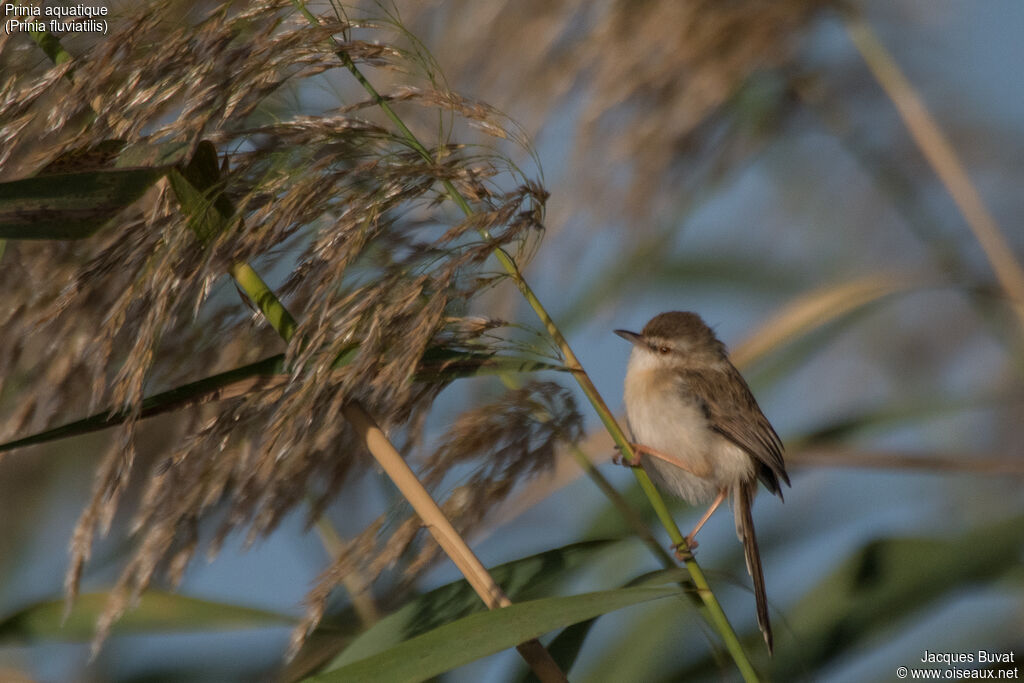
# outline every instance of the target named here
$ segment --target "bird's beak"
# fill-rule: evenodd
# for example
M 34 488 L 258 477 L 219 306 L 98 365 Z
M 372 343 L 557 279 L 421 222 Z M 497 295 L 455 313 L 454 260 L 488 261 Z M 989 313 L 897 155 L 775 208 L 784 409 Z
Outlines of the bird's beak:
M 623 338 L 632 344 L 637 345 L 643 343 L 643 335 L 634 332 L 618 329 L 620 330 L 614 330 L 615 334 Z

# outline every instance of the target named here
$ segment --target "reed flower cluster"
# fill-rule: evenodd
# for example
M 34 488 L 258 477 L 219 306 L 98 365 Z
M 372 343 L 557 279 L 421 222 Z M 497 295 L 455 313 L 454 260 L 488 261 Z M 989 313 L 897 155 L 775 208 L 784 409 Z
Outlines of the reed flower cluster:
M 492 148 L 455 142 L 455 135 L 480 134 L 513 144 L 521 140 L 514 126 L 491 108 L 446 90 L 404 35 L 390 24 L 338 16 L 311 28 L 287 2 L 269 1 L 239 9 L 228 3 L 200 12 L 187 3 L 144 4 L 111 20 L 112 34 L 91 43 L 68 42 L 75 58 L 47 67 L 22 43 L 0 42 L 5 72 L 17 74 L 0 84 L 1 179 L 186 162 L 204 145 L 214 144 L 221 165 L 206 207 L 223 218 L 219 231 L 210 232 L 183 208 L 173 185 L 163 179 L 86 241 L 11 242 L 0 280 L 7 294 L 0 316 L 11 341 L 0 350 L 0 376 L 18 383 L 20 405 L 6 420 L 8 436 L 38 430 L 100 406 L 128 415 L 96 469 L 93 492 L 73 534 L 67 590 L 73 600 L 96 537 L 108 533 L 131 485 L 142 489 L 130 519 L 134 545 L 98 627 L 98 640 L 161 572 L 173 586 L 201 547 L 214 556 L 230 533 L 242 533 L 250 543 L 274 531 L 284 516 L 305 505 L 310 525 L 371 460 L 341 414 L 344 403 L 357 400 L 410 449 L 419 443 L 425 416 L 440 390 L 472 365 L 514 347 L 503 323 L 472 316 L 475 297 L 502 279 L 485 265 L 496 248 L 524 259 L 542 232 L 545 190 Z M 555 442 L 579 438 L 580 422 L 572 397 L 554 383 L 532 383 L 464 416 L 425 464 L 428 484 L 441 488 L 444 473 L 456 465 L 469 479 L 446 496 L 445 509 L 466 531 L 515 485 L 551 462 Z M 251 384 L 243 394 L 186 409 L 164 451 L 137 458 L 136 433 L 144 399 L 151 392 L 282 351 L 281 341 L 267 333 L 257 309 L 240 306 L 225 276 L 241 263 L 279 274 L 275 289 L 297 322 L 284 331 L 284 373 Z M 307 625 L 315 624 L 334 585 L 354 566 L 367 581 L 397 561 L 420 532 L 416 517 L 392 525 L 380 520 L 351 542 L 311 594 Z M 415 125 L 438 132 L 426 158 L 387 125 L 365 92 L 348 88 L 344 58 L 397 81 L 381 96 Z M 455 213 L 445 198 L 448 185 L 473 205 L 470 218 Z M 333 90 L 334 102 L 293 114 L 294 101 L 314 100 Z M 410 577 L 434 555 L 423 548 L 407 569 Z

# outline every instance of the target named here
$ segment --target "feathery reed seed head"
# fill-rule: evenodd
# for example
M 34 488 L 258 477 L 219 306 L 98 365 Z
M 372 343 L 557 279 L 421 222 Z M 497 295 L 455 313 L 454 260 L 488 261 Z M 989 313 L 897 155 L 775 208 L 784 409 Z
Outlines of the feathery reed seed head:
M 103 39 L 76 44 L 75 59 L 59 67 L 26 69 L 0 83 L 0 163 L 6 180 L 44 172 L 109 168 L 121 149 L 185 149 L 189 159 L 202 140 L 214 143 L 224 164 L 209 207 L 234 206 L 219 233 L 196 235 L 173 187 L 164 179 L 88 241 L 11 244 L 0 279 L 7 294 L 0 316 L 13 343 L 0 348 L 0 374 L 26 385 L 12 431 L 35 430 L 86 406 L 111 405 L 129 417 L 97 467 L 93 493 L 73 534 L 67 584 L 69 600 L 74 598 L 96 535 L 108 533 L 132 481 L 143 488 L 131 521 L 135 545 L 98 625 L 98 644 L 114 622 L 161 572 L 175 584 L 201 545 L 214 555 L 230 533 L 239 532 L 250 542 L 273 531 L 285 515 L 310 500 L 314 519 L 369 460 L 340 411 L 345 401 L 360 400 L 380 422 L 414 443 L 433 399 L 450 379 L 417 377 L 426 352 L 436 347 L 492 352 L 501 348 L 500 325 L 464 322 L 472 298 L 495 279 L 483 264 L 497 246 L 524 256 L 541 231 L 546 192 L 506 159 L 482 147 L 453 144 L 443 132 L 425 158 L 396 133 L 371 98 L 353 88 L 338 51 L 357 64 L 397 73 L 405 82 L 383 96 L 409 121 L 460 120 L 497 140 L 523 141 L 521 134 L 495 110 L 444 90 L 433 77 L 415 83 L 411 51 L 389 41 L 388 25 L 337 19 L 310 26 L 286 2 L 266 1 L 239 10 L 225 3 L 195 21 L 178 2 L 126 7 Z M 224 276 L 234 265 L 249 262 L 267 272 L 286 267 L 291 273 L 277 289 L 300 321 L 286 348 L 287 378 L 255 386 L 244 395 L 189 409 L 151 472 L 135 473 L 137 420 L 145 393 L 277 353 L 282 343 L 253 324 L 260 318 L 238 305 Z M 461 527 L 481 518 L 488 504 L 550 459 L 554 441 L 579 435 L 576 407 L 552 385 L 514 392 L 502 410 L 524 431 L 487 439 L 460 421 L 459 436 L 428 468 L 471 461 L 474 446 L 496 461 L 480 470 L 478 490 L 449 500 L 449 511 Z M 398 560 L 420 529 L 412 518 L 396 527 L 376 523 L 356 538 L 311 594 L 307 624 L 314 624 L 333 585 L 353 566 L 375 575 Z M 326 86 L 344 94 L 345 102 L 312 115 L 290 113 L 291 99 L 305 100 Z M 472 216 L 456 218 L 445 200 L 444 182 L 456 187 L 472 202 Z M 0 44 L 0 65 L 25 59 L 6 40 Z

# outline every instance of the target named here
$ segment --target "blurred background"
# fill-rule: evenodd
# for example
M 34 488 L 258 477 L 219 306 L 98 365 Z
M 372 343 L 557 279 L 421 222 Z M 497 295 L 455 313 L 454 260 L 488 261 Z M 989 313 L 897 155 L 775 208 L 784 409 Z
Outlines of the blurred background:
M 614 411 L 621 412 L 621 386 L 629 350 L 613 328 L 637 329 L 662 310 L 696 310 L 725 342 L 785 444 L 792 483 L 784 502 L 761 495 L 754 512 L 777 637 L 773 661 L 758 647 L 753 600 L 730 513 L 720 511 L 702 532 L 698 559 L 761 672 L 776 680 L 882 681 L 931 652 L 1024 652 L 1024 343 L 1024 327 L 991 263 L 1024 260 L 1024 165 L 1023 5 L 1011 1 L 857 2 L 846 8 L 820 2 L 442 0 L 386 7 L 430 51 L 451 90 L 494 106 L 522 125 L 538 157 L 507 151 L 549 191 L 544 237 L 525 273 Z M 109 435 L 101 433 L 21 450 L 0 458 L 0 636 L 0 676 L 50 681 L 275 680 L 303 598 L 329 560 L 322 542 L 296 513 L 251 547 L 232 535 L 215 561 L 193 560 L 178 593 L 259 611 L 210 620 L 212 633 L 117 632 L 90 663 L 88 641 L 54 638 L 11 621 L 11 614 L 62 596 L 69 541 Z M 566 455 L 554 472 L 520 486 L 470 539 L 488 567 L 585 539 L 618 538 L 557 579 L 565 594 L 621 585 L 658 564 L 613 513 L 604 496 Z M 710 655 L 713 635 L 684 601 L 659 601 L 608 614 L 595 623 L 580 651 L 571 679 L 619 681 L 734 680 L 734 668 Z M 343 537 L 354 536 L 389 503 L 391 492 L 373 472 L 350 484 L 326 513 Z M 431 411 L 426 439 L 437 439 L 465 408 L 502 391 L 495 379 L 475 379 L 446 388 Z M 613 445 L 580 393 L 587 453 L 621 492 L 641 506 L 632 474 L 609 463 Z M 101 590 L 115 579 L 130 542 L 123 520 L 94 550 L 82 590 Z M 512 681 L 523 675 L 515 653 L 504 652 L 444 675 L 450 681 Z M 929 115 L 954 150 L 953 192 L 977 193 L 985 209 L 967 218 L 935 168 L 943 150 L 929 134 Z M 538 327 L 514 286 L 490 290 L 479 307 L 498 317 Z M 145 422 L 136 449 L 144 460 L 180 427 L 173 416 Z M 351 87 L 340 72 L 324 89 L 293 93 L 295 110 L 310 113 Z M 415 582 L 421 592 L 459 578 L 443 557 Z M 1004 242 L 983 250 L 976 229 L 995 224 Z M 6 416 L 17 413 L 19 387 L 8 382 L 1 397 Z M 673 509 L 681 529 L 690 528 L 697 512 L 677 503 Z M 926 118 L 903 118 L 894 103 L 923 105 Z M 10 37 L 5 50 L 29 50 L 24 37 Z M 378 83 L 401 83 L 402 74 L 380 72 Z

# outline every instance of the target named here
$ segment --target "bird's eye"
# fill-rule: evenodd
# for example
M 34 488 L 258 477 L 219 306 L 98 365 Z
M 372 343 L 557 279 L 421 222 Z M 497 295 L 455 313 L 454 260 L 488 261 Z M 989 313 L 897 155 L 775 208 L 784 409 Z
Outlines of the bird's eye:
M 664 346 L 659 346 L 657 349 L 658 353 L 664 355 L 668 354 L 670 352 L 670 348 L 667 346 L 662 345 Z

